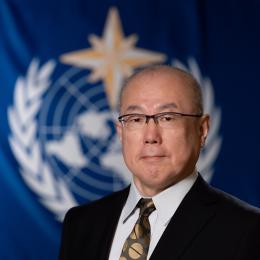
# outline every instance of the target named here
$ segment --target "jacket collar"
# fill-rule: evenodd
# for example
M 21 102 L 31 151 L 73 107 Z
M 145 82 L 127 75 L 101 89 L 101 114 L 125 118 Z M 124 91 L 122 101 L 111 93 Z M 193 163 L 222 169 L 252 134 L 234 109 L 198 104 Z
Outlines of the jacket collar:
M 199 175 L 196 181 L 181 203 L 168 225 L 152 254 L 150 260 L 157 259 L 168 259 L 170 255 L 172 259 L 178 259 L 185 251 L 188 247 L 192 240 L 202 229 L 206 224 L 212 220 L 214 216 L 216 211 L 216 207 L 215 207 L 217 198 L 213 193 L 209 185 L 204 181 L 200 175 Z
M 110 251 L 118 221 L 120 217 L 122 209 L 126 201 L 127 197 L 129 193 L 130 186 L 127 187 L 127 188 L 123 190 L 116 193 L 114 199 L 111 204 L 109 210 L 108 208 L 107 222 L 109 225 L 107 228 L 106 232 L 100 244 L 100 258 L 97 259 L 108 259 Z

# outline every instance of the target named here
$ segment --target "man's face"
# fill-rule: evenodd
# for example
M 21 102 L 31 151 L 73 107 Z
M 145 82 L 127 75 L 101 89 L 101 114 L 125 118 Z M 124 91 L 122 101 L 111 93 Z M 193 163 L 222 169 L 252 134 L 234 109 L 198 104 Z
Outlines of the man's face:
M 152 196 L 181 180 L 193 172 L 199 155 L 200 150 L 204 143 L 208 130 L 208 116 L 204 116 L 200 118 L 190 117 L 181 117 L 176 120 L 174 129 L 162 128 L 151 120 L 142 129 L 128 129 L 117 123 L 117 129 L 122 145 L 124 159 L 127 166 L 133 174 L 134 181 L 140 193 L 148 196 Z M 194 95 L 189 86 L 182 86 L 186 83 L 181 78 L 166 72 L 161 72 L 153 74 L 149 73 L 132 80 L 124 91 L 121 102 L 121 115 L 132 113 L 138 113 L 150 115 L 162 112 L 177 112 L 189 114 L 195 114 L 199 113 L 193 103 Z

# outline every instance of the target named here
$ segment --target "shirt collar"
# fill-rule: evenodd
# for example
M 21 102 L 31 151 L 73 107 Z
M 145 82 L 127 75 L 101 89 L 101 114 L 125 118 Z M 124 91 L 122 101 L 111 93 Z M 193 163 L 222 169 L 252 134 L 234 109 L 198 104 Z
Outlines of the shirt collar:
M 171 186 L 153 197 L 152 197 L 156 210 L 159 219 L 163 224 L 167 225 L 173 215 L 179 206 L 181 202 L 192 186 L 195 182 L 198 176 L 196 169 L 192 174 L 187 177 L 174 185 Z M 124 208 L 122 214 L 122 219 L 125 223 L 129 217 L 135 212 L 136 206 L 138 202 L 142 197 L 132 179 L 128 197 Z
M 136 206 L 138 202 L 142 197 L 138 191 L 134 183 L 133 179 L 132 179 L 129 193 L 125 206 L 122 213 L 123 215 L 123 223 L 125 223 L 130 216 L 135 212 Z
M 198 174 L 196 170 L 192 173 L 192 174 L 187 177 L 174 185 L 161 192 L 152 198 L 157 211 L 159 221 L 160 220 L 166 226 L 186 195 L 195 182 L 198 176 Z

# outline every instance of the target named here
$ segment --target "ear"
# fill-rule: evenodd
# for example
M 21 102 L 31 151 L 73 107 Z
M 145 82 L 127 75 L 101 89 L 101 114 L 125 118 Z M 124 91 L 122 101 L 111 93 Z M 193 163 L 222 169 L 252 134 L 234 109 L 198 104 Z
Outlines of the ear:
M 121 143 L 122 143 L 122 124 L 118 122 L 116 124 L 116 128 L 117 134 Z
M 205 145 L 206 139 L 208 135 L 210 122 L 210 116 L 208 114 L 204 114 L 206 115 L 203 115 L 200 121 L 200 139 L 201 147 L 203 147 Z

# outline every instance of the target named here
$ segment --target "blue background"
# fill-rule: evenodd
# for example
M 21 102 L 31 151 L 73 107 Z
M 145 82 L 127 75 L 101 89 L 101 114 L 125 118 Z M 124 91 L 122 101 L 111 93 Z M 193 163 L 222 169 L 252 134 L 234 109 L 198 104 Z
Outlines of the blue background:
M 213 185 L 255 205 L 260 207 L 259 144 L 260 123 L 259 118 L 260 74 L 259 66 L 260 56 L 260 20 L 259 16 L 260 2 L 251 0 L 224 1 L 160 0 L 89 1 L 83 0 L 44 1 L 22 0 L 1 0 L 0 5 L 0 140 L 0 196 L 1 200 L 0 219 L 0 259 L 56 259 L 58 253 L 61 225 L 45 207 L 39 203 L 36 195 L 25 184 L 19 172 L 19 166 L 9 146 L 8 138 L 10 131 L 7 120 L 7 107 L 12 104 L 14 87 L 18 76 L 25 74 L 32 59 L 37 56 L 42 63 L 52 59 L 58 60 L 59 56 L 64 53 L 90 47 L 87 38 L 89 34 L 102 35 L 103 30 L 109 8 L 114 6 L 118 8 L 125 36 L 135 33 L 139 37 L 137 47 L 165 53 L 169 57 L 178 59 L 185 63 L 189 57 L 195 57 L 203 74 L 209 77 L 213 83 L 216 103 L 221 109 L 222 113 L 220 133 L 223 139 L 220 153 L 215 164 L 215 171 L 212 181 Z M 53 77 L 57 77 L 65 68 L 60 64 Z

